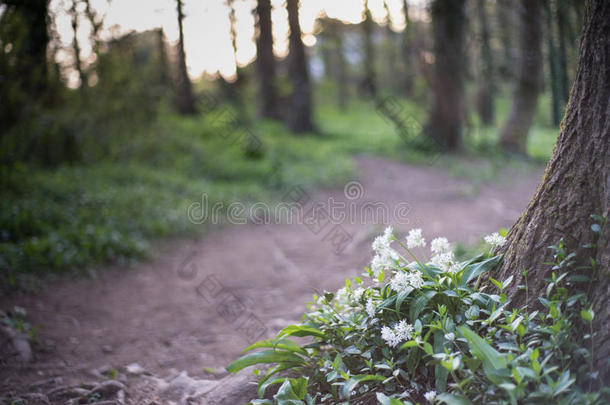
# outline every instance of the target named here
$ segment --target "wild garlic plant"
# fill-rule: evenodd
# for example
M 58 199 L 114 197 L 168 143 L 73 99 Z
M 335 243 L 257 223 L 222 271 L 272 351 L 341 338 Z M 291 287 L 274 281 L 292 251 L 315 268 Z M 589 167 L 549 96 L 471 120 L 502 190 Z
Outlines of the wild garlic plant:
M 478 403 L 501 404 L 595 404 L 608 403 L 610 397 L 606 388 L 599 389 L 598 376 L 592 365 L 593 311 L 576 285 L 589 279 L 583 274 L 572 274 L 572 256 L 566 253 L 562 242 L 553 247 L 556 259 L 545 296 L 539 297 L 544 310 L 530 312 L 528 308 L 510 309 L 509 300 L 504 291 L 513 280 L 496 281 L 489 273 L 488 282 L 482 283 L 480 278 L 501 263 L 502 256 L 492 254 L 493 250 L 505 242 L 504 237 L 496 233 L 484 238 L 490 250 L 466 261 L 458 261 L 447 238 L 437 237 L 430 242 L 430 258 L 423 260 L 427 243 L 420 229 L 412 229 L 404 239 L 397 238 L 390 226 L 373 243 L 374 258 L 362 277 L 356 277 L 336 292 L 316 296 L 301 324 L 288 326 L 274 339 L 258 342 L 244 350 L 247 354 L 232 363 L 227 369 L 232 372 L 257 364 L 272 364 L 261 377 L 258 388 L 259 399 L 252 400 L 251 404 L 427 404 L 465 404 Z M 280 384 L 274 395 L 265 397 L 268 387 Z M 578 335 L 580 330 L 588 330 L 586 335 Z

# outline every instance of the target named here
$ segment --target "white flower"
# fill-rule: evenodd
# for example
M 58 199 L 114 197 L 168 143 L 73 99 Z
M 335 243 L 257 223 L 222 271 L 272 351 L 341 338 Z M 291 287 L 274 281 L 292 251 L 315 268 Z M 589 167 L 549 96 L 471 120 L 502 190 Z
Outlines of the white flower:
M 390 284 L 391 289 L 397 292 L 399 292 L 403 291 L 410 286 L 408 275 L 407 273 L 400 271 L 391 279 Z
M 366 301 L 365 309 L 369 317 L 373 318 L 375 316 L 376 312 L 376 307 L 372 299 L 370 298 Z
M 497 246 L 501 246 L 505 243 L 506 239 L 497 232 L 494 232 L 493 234 L 485 236 L 484 238 L 485 242 L 495 247 Z
M 392 242 L 393 229 L 391 226 L 386 228 L 383 235 L 376 237 L 372 245 L 372 249 L 378 254 L 380 254 L 385 251 L 389 249 Z
M 363 288 L 359 287 L 352 292 L 352 296 L 353 300 L 357 302 L 358 301 L 360 300 L 365 290 Z
M 409 279 L 409 284 L 415 289 L 419 289 L 424 285 L 424 281 L 420 273 L 416 271 L 409 273 L 408 277 Z
M 383 326 L 381 330 L 381 335 L 382 339 L 386 341 L 386 342 L 390 347 L 394 347 L 400 342 L 398 341 L 397 340 L 396 335 L 392 328 L 391 328 L 387 326 Z
M 447 239 L 447 238 L 443 237 L 439 237 L 432 240 L 431 245 L 431 250 L 433 253 L 440 254 L 445 253 L 451 250 L 451 248 Z
M 445 253 L 440 253 L 434 256 L 430 259 L 430 263 L 436 266 L 443 271 L 446 272 L 452 273 L 458 270 L 459 266 L 455 261 L 453 252 L 450 251 Z
M 407 244 L 407 248 L 410 249 L 417 247 L 423 247 L 427 246 L 425 240 L 422 235 L 422 230 L 418 228 L 414 229 L 411 229 L 407 237 L 406 238 Z
M 403 341 L 411 339 L 414 329 L 412 325 L 407 323 L 407 321 L 403 319 L 394 327 L 394 330 L 397 338 L 401 341 Z
M 424 281 L 419 272 L 408 272 L 398 271 L 395 275 L 390 281 L 390 285 L 391 289 L 397 292 L 400 292 L 405 290 L 409 287 L 416 289 L 422 288 Z
M 432 402 L 435 400 L 437 393 L 436 395 L 436 391 L 429 391 L 424 394 L 425 399 L 430 402 Z
M 381 336 L 384 341 L 391 347 L 395 347 L 402 342 L 411 338 L 414 329 L 412 325 L 407 323 L 406 320 L 402 320 L 394 326 L 394 329 L 387 326 L 383 326 L 381 330 Z

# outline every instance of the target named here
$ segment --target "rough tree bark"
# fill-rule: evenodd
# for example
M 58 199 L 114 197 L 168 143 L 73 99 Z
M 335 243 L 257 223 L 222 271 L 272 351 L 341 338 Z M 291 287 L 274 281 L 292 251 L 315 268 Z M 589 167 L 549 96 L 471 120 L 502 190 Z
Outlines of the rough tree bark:
M 256 65 L 260 84 L 259 91 L 260 98 L 259 111 L 259 115 L 264 118 L 279 119 L 280 115 L 275 85 L 275 59 L 273 51 L 272 21 L 271 18 L 271 4 L 270 0 L 258 0 L 256 11 L 257 20 L 256 25 L 257 30 L 256 45 L 257 52 Z
M 490 43 L 490 34 L 488 20 L 488 16 L 486 8 L 487 0 L 477 0 L 477 8 L 479 24 L 481 47 L 481 68 L 480 66 L 481 76 L 479 82 L 479 88 L 477 92 L 477 110 L 483 124 L 488 125 L 492 124 L 494 120 L 494 92 L 493 69 L 493 61 Z
M 178 52 L 178 86 L 177 105 L 178 111 L 182 114 L 193 114 L 196 112 L 194 99 L 192 91 L 192 86 L 188 76 L 185 58 L 183 27 L 183 22 L 184 16 L 182 6 L 182 0 L 177 0 L 177 12 L 179 33 Z
M 314 126 L 312 121 L 311 88 L 308 70 L 307 58 L 304 45 L 302 41 L 299 20 L 299 0 L 287 0 L 287 8 L 290 31 L 289 40 L 289 66 L 293 89 L 291 104 L 291 115 L 289 118 L 289 126 L 294 132 L 301 133 L 313 130 Z
M 464 50 L 465 0 L 434 0 L 431 5 L 432 25 L 434 41 L 434 52 L 435 58 L 433 83 L 433 101 L 427 130 L 429 134 L 442 148 L 452 151 L 460 148 L 462 139 L 462 128 L 464 113 L 464 87 L 463 83 L 464 71 Z
M 535 296 L 546 287 L 544 278 L 549 272 L 549 266 L 542 263 L 551 261 L 553 252 L 547 248 L 563 238 L 567 249 L 577 253 L 577 259 L 588 264 L 590 256 L 597 261 L 598 274 L 594 276 L 590 296 L 595 310 L 594 327 L 598 331 L 595 354 L 598 366 L 606 362 L 610 354 L 610 283 L 610 232 L 607 228 L 602 236 L 591 231 L 591 214 L 598 214 L 607 218 L 610 214 L 610 3 L 606 0 L 587 1 L 585 24 L 582 33 L 578 67 L 568 106 L 554 151 L 540 184 L 526 210 L 507 235 L 507 243 L 502 249 L 504 260 L 499 272 L 493 278 L 504 279 L 512 274 L 515 278 L 510 292 L 515 306 L 525 303 L 525 293 L 515 286 L 525 284 L 522 274 L 523 269 L 528 269 L 529 297 Z M 607 383 L 609 374 L 606 369 L 604 378 Z M 593 244 L 593 248 L 584 248 L 584 244 Z
M 522 25 L 520 32 L 520 57 L 517 75 L 517 81 L 513 96 L 511 111 L 508 119 L 501 132 L 500 144 L 506 152 L 521 154 L 525 155 L 527 136 L 537 109 L 537 102 L 540 89 L 540 79 L 542 66 L 541 37 L 541 0 L 520 0 L 519 7 L 519 14 Z

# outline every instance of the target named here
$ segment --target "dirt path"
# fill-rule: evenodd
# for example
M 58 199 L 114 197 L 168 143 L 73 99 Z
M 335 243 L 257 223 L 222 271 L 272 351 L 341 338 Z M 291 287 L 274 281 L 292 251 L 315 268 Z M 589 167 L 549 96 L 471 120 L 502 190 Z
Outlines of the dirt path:
M 170 369 L 185 370 L 192 376 L 215 378 L 222 375 L 211 376 L 203 367 L 221 370 L 248 344 L 259 338 L 272 336 L 285 324 L 298 320 L 314 291 L 333 290 L 341 286 L 345 278 L 359 275 L 371 258 L 370 241 L 384 227 L 358 217 L 370 207 L 387 207 L 387 220 L 403 233 L 412 227 L 421 227 L 428 238 L 443 235 L 454 241 L 473 243 L 484 234 L 512 224 L 527 204 L 540 177 L 541 171 L 507 177 L 498 184 L 486 184 L 476 188 L 472 181 L 450 177 L 441 169 L 406 165 L 369 157 L 358 158 L 359 183 L 351 183 L 347 188 L 307 195 L 302 201 L 305 213 L 317 202 L 345 203 L 334 215 L 341 228 L 335 228 L 333 222 L 324 226 L 324 209 L 313 223 L 250 225 L 230 226 L 204 236 L 197 240 L 169 244 L 153 261 L 141 264 L 130 270 L 115 268 L 102 272 L 97 280 L 84 279 L 51 283 L 39 294 L 11 297 L 0 301 L 0 308 L 25 307 L 31 322 L 39 327 L 35 361 L 27 368 L 5 367 L 0 373 L 0 393 L 19 389 L 26 384 L 56 375 L 77 375 L 91 369 L 118 368 L 135 361 L 153 373 L 166 374 Z M 300 189 L 286 190 L 286 198 L 298 198 Z M 351 243 L 342 244 L 339 231 L 351 238 Z

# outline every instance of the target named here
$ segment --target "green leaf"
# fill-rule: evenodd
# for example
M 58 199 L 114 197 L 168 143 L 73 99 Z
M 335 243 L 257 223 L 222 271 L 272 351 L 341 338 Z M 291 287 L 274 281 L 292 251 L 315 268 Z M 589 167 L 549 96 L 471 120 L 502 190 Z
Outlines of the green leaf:
M 480 275 L 490 270 L 500 263 L 503 257 L 502 255 L 498 255 L 491 258 L 482 261 L 467 265 L 464 271 L 461 276 L 460 284 L 463 286 L 466 285 Z
M 396 301 L 396 305 L 395 307 L 397 312 L 400 312 L 400 309 L 404 301 L 414 289 L 411 287 L 406 287 L 408 288 L 404 290 L 397 294 Z
M 436 399 L 442 403 L 444 403 L 448 405 L 472 405 L 472 402 L 466 398 L 456 394 L 442 393 L 438 395 L 437 395 Z
M 482 361 L 484 366 L 494 370 L 498 370 L 506 368 L 506 359 L 482 338 L 466 326 L 460 326 L 459 328 L 461 332 L 467 340 L 471 351 L 474 355 Z
M 295 352 L 297 352 L 306 356 L 308 355 L 307 351 L 300 346 L 294 342 L 288 339 L 271 339 L 257 342 L 249 346 L 242 351 L 244 353 L 252 350 L 258 348 L 272 348 L 285 350 Z
M 440 364 L 436 364 L 434 369 L 435 377 L 435 385 L 437 389 L 441 392 L 445 392 L 449 371 Z M 434 353 L 444 353 L 443 347 L 444 349 L 445 341 L 444 334 L 442 330 L 437 330 L 434 334 Z
M 233 373 L 252 365 L 268 363 L 289 363 L 294 364 L 295 367 L 306 363 L 303 358 L 295 354 L 290 352 L 270 350 L 266 350 L 242 356 L 226 367 L 226 371 Z
M 279 336 L 298 336 L 296 337 L 312 336 L 321 338 L 325 338 L 325 334 L 318 329 L 309 326 L 301 325 L 291 325 L 286 327 L 280 331 Z
M 409 317 L 412 323 L 417 319 L 420 313 L 421 313 L 435 293 L 434 291 L 429 291 L 429 292 L 422 294 L 418 296 L 411 302 L 409 310 Z
M 378 402 L 379 400 L 380 405 L 404 405 L 404 402 L 394 398 L 390 398 L 385 395 L 385 394 L 379 392 L 377 393 L 376 394 Z

